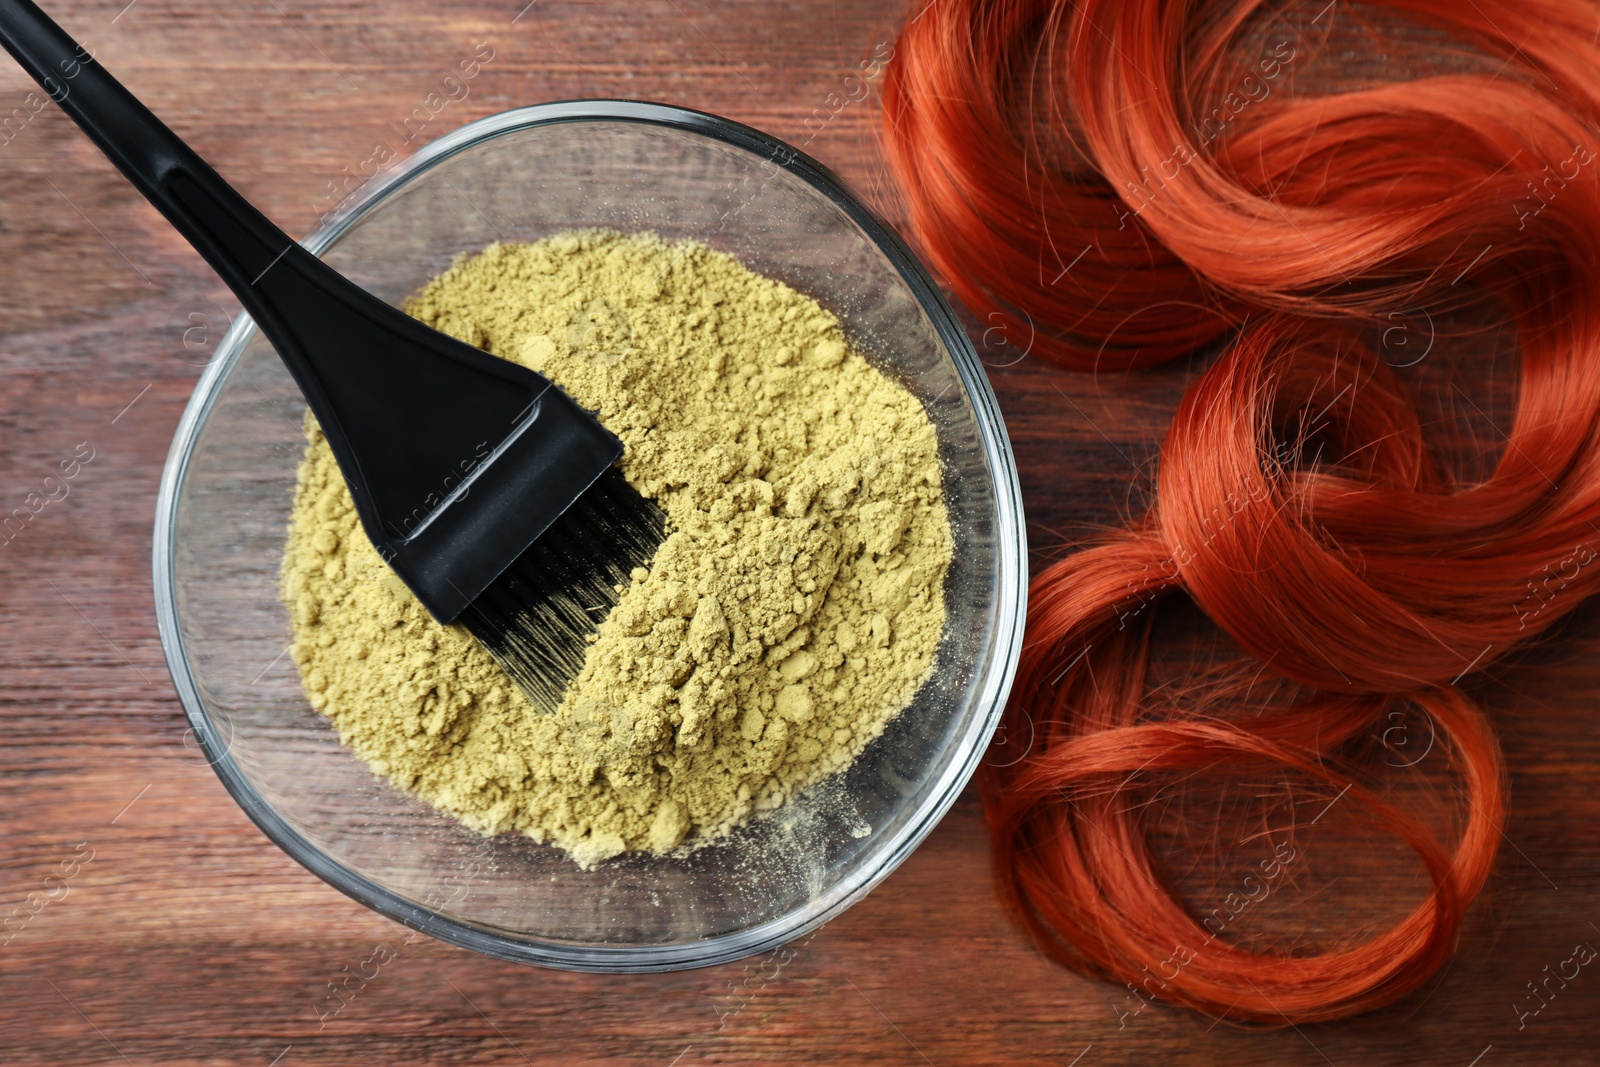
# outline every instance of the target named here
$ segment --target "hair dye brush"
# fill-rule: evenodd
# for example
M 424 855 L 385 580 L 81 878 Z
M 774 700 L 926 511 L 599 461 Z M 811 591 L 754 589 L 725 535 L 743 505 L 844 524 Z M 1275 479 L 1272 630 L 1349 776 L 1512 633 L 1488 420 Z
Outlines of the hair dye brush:
M 366 533 L 380 554 L 438 622 L 463 622 L 539 707 L 553 707 L 582 663 L 585 644 L 635 567 L 648 564 L 664 536 L 664 513 L 628 485 L 614 466 L 624 446 L 588 413 L 542 376 L 432 330 L 358 287 L 312 255 L 257 211 L 30 0 L 0 0 L 0 42 L 227 283 L 290 369 L 333 450 Z

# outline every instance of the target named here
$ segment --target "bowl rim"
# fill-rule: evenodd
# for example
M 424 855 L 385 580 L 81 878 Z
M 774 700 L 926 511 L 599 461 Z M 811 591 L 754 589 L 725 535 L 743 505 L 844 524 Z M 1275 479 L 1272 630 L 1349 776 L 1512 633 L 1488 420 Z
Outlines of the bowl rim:
M 239 313 L 199 380 L 175 432 L 158 491 L 153 536 L 154 598 L 160 641 L 177 693 L 198 743 L 223 784 L 247 816 L 284 852 L 338 891 L 409 928 L 492 957 L 571 970 L 599 972 L 667 971 L 719 964 L 767 951 L 806 935 L 855 904 L 903 862 L 946 814 L 981 761 L 1009 694 L 1020 652 L 1027 588 L 1025 528 L 1016 465 L 997 401 L 968 335 L 935 282 L 904 241 L 825 166 L 790 144 L 740 123 L 693 109 L 636 100 L 588 99 L 537 104 L 488 115 L 449 132 L 367 180 L 326 216 L 300 244 L 319 256 L 375 206 L 431 168 L 476 145 L 515 132 L 548 125 L 599 121 L 638 123 L 694 133 L 747 150 L 803 180 L 849 217 L 886 257 L 927 314 L 954 365 L 974 414 L 994 484 L 997 612 L 991 660 L 984 668 L 974 703 L 984 711 L 970 721 L 960 740 L 964 755 L 944 766 L 922 810 L 852 873 L 805 906 L 758 925 L 699 940 L 663 944 L 613 945 L 544 939 L 454 917 L 416 903 L 341 863 L 301 834 L 262 797 L 234 761 L 201 700 L 178 623 L 174 560 L 177 506 L 197 439 L 229 374 L 256 329 L 248 314 Z M 1011 590 L 1015 604 L 1006 611 L 1006 590 Z

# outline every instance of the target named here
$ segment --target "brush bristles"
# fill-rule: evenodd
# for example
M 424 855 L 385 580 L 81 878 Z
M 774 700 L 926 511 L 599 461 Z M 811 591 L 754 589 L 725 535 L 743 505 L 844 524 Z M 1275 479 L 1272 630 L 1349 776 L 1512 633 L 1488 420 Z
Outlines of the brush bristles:
M 616 468 L 610 468 L 464 612 L 460 619 L 541 712 L 553 710 L 582 666 L 588 641 L 619 599 L 618 587 L 628 586 L 634 568 L 649 566 L 665 535 L 665 516 L 658 506 L 631 487 Z

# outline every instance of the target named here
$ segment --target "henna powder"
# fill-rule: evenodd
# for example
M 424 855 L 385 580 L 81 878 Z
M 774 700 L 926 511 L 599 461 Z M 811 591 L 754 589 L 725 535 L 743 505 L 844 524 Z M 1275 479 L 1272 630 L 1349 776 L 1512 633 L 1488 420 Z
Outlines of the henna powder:
M 498 244 L 458 262 L 411 298 L 407 311 L 435 328 L 548 375 L 624 441 L 623 475 L 667 512 L 669 534 L 649 569 L 636 569 L 554 712 L 539 713 L 463 628 L 438 624 L 380 560 L 361 528 L 330 450 L 310 416 L 281 579 L 294 630 L 292 653 L 311 701 L 374 772 L 483 833 L 515 831 L 558 845 L 586 867 L 627 851 L 665 852 L 710 841 L 852 761 L 910 700 L 931 671 L 945 619 L 942 582 L 953 550 L 932 425 L 918 400 L 852 349 L 835 317 L 809 298 L 699 243 L 585 230 L 526 244 Z

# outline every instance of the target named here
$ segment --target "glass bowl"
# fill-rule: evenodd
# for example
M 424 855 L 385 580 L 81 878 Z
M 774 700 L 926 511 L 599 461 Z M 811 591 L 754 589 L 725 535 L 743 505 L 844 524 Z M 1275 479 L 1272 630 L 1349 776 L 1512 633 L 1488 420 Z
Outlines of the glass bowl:
M 951 806 L 984 753 L 1011 683 L 1020 644 L 1026 578 L 1024 530 L 1014 462 L 996 402 L 968 338 L 934 284 L 903 243 L 819 164 L 757 131 L 710 115 L 637 102 L 587 100 L 513 110 L 469 124 L 377 175 L 303 242 L 357 283 L 396 305 L 463 253 L 499 240 L 532 241 L 566 229 L 601 227 L 697 239 L 813 297 L 838 315 L 856 346 L 921 399 L 936 427 L 956 550 L 945 588 L 948 617 L 932 675 L 910 704 L 852 765 L 718 842 L 681 857 L 625 856 L 582 871 L 561 851 L 514 834 L 486 839 L 374 775 L 309 704 L 289 655 L 290 619 L 278 596 L 278 577 L 302 437 L 303 398 L 269 344 L 243 316 L 216 349 L 178 428 L 161 486 L 154 533 L 154 584 L 161 639 L 179 696 L 206 757 L 248 816 L 286 852 L 336 888 L 393 919 L 458 945 L 507 959 L 588 971 L 645 971 L 709 965 L 764 951 L 813 930 L 854 903 L 902 862 Z

